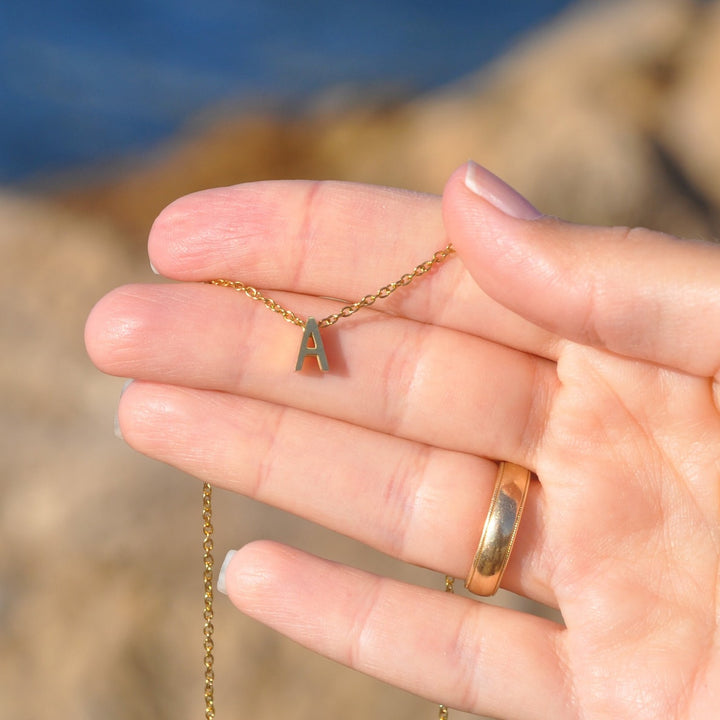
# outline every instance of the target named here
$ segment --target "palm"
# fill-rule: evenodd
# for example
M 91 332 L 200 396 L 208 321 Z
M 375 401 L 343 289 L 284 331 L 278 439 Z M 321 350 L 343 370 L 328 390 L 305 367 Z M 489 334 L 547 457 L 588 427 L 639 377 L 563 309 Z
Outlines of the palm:
M 714 622 L 706 608 L 718 607 L 716 578 L 706 572 L 718 564 L 717 531 L 718 486 L 708 487 L 699 480 L 714 473 L 720 439 L 720 423 L 707 381 L 570 344 L 561 354 L 557 366 L 562 385 L 552 406 L 538 452 L 537 466 L 543 485 L 548 550 L 556 564 L 553 574 L 555 593 L 568 627 L 564 640 L 576 698 L 586 717 L 697 718 L 705 700 L 702 689 L 720 681 L 711 675 Z
M 720 677 L 717 633 L 719 468 L 720 422 L 713 339 L 685 362 L 682 345 L 656 348 L 658 363 L 622 356 L 625 329 L 637 358 L 654 358 L 638 329 L 594 318 L 573 286 L 576 266 L 569 267 L 567 283 L 537 281 L 550 264 L 504 266 L 506 254 L 467 240 L 479 227 L 489 237 L 504 237 L 506 220 L 485 208 L 445 219 L 460 256 L 407 291 L 382 302 L 382 313 L 367 311 L 325 337 L 332 370 L 325 376 L 292 372 L 299 340 L 297 329 L 271 317 L 265 308 L 225 289 L 198 284 L 150 286 L 120 290 L 98 306 L 88 324 L 88 347 L 97 364 L 108 372 L 142 379 L 125 393 L 119 414 L 124 436 L 134 447 L 213 482 L 249 494 L 346 533 L 403 559 L 458 577 L 466 573 L 495 477 L 494 459 L 515 461 L 538 472 L 504 582 L 507 588 L 561 609 L 567 626 L 370 576 L 270 544 L 248 545 L 228 569 L 228 593 L 238 606 L 318 651 L 438 701 L 503 718 L 711 718 Z M 259 286 L 299 314 L 320 317 L 338 308 L 323 296 L 355 299 L 425 259 L 446 242 L 436 199 L 367 188 L 261 184 L 192 196 L 162 216 L 151 237 L 151 258 L 166 275 L 188 282 L 229 275 Z M 531 238 L 584 232 L 524 222 L 517 227 Z M 507 666 L 521 678 L 521 692 L 507 692 Z

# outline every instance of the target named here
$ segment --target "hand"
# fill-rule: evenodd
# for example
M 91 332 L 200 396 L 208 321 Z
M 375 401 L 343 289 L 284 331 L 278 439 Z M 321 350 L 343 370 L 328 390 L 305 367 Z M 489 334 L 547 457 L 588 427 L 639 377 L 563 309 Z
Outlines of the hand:
M 139 379 L 123 394 L 119 414 L 123 436 L 133 447 L 220 486 L 253 496 L 333 528 L 405 560 L 464 579 L 476 548 L 500 459 L 520 464 L 537 472 L 503 584 L 506 588 L 561 610 L 566 625 L 372 575 L 269 542 L 251 543 L 236 554 L 226 570 L 227 594 L 240 609 L 331 658 L 449 706 L 506 719 L 716 719 L 720 696 L 720 246 L 682 241 L 650 231 L 579 227 L 542 215 L 495 177 L 471 164 L 450 178 L 441 207 L 439 199 L 395 190 L 332 183 L 274 182 L 207 191 L 181 199 L 164 211 L 150 233 L 150 260 L 162 274 L 184 283 L 120 288 L 98 303 L 87 324 L 87 347 L 96 364 L 106 372 Z M 339 307 L 326 297 L 355 299 L 398 277 L 447 243 L 446 231 L 458 254 L 409 287 L 323 332 L 331 372 L 293 372 L 302 333 L 262 306 L 230 290 L 193 282 L 218 277 L 236 278 L 260 288 L 302 316 L 323 317 Z

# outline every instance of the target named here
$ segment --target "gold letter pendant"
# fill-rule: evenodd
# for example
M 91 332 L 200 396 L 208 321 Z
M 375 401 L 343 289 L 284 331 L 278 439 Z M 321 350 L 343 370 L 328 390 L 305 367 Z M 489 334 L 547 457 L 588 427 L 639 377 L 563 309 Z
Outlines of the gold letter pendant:
M 319 367 L 322 371 L 328 371 L 329 368 L 317 321 L 313 318 L 308 318 L 305 327 L 295 369 L 298 371 L 302 369 L 306 356 L 315 356 L 317 360 Z M 311 339 L 314 344 L 309 344 Z

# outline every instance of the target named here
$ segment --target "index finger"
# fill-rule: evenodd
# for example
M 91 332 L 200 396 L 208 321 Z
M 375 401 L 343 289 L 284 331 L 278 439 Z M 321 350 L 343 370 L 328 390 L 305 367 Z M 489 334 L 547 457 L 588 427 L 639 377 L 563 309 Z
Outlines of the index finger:
M 395 281 L 447 245 L 439 197 L 388 188 L 340 182 L 271 181 L 207 190 L 178 199 L 161 213 L 150 232 L 149 249 L 151 263 L 162 275 L 177 280 L 201 281 L 219 277 L 240 281 L 268 291 L 277 290 L 354 301 Z M 476 284 L 458 257 L 453 255 L 424 276 L 422 282 L 398 291 L 373 307 L 377 310 L 466 332 L 515 348 L 554 359 L 555 335 L 532 324 L 488 297 Z

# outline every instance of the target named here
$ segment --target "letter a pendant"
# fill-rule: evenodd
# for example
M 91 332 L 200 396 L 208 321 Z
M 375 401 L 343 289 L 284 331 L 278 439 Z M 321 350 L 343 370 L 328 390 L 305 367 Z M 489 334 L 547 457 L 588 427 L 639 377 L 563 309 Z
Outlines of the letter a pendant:
M 317 321 L 313 318 L 308 318 L 305 327 L 296 365 L 296 371 L 302 370 L 305 358 L 309 356 L 315 356 L 317 360 L 319 367 L 322 371 L 328 371 L 329 368 Z

